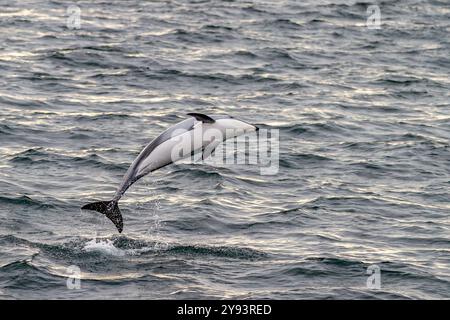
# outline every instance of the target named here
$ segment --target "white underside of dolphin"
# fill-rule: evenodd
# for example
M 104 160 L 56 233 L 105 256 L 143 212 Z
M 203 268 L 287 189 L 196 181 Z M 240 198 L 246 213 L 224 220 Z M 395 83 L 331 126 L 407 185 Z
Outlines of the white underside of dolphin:
M 245 122 L 226 115 L 207 115 L 196 113 L 188 113 L 191 117 L 167 129 L 145 147 L 131 165 L 124 177 L 112 200 L 92 203 L 83 206 L 82 209 L 89 210 L 94 210 L 104 214 L 114 223 L 120 234 L 123 229 L 123 219 L 119 208 L 118 203 L 129 187 L 141 178 L 148 174 L 165 166 L 200 152 L 203 152 L 202 158 L 208 157 L 215 148 L 221 143 L 227 139 L 232 138 L 245 133 L 257 130 L 257 127 Z

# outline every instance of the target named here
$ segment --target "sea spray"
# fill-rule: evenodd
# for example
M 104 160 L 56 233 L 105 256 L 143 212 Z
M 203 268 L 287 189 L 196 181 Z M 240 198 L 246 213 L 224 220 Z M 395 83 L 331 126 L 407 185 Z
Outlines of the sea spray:
M 125 251 L 114 246 L 114 242 L 112 240 L 106 239 L 98 239 L 96 238 L 89 241 L 85 244 L 84 249 L 87 252 L 96 252 L 109 255 L 121 257 L 121 256 L 125 256 L 126 252 Z
M 152 182 L 147 185 L 150 191 L 150 195 L 153 199 L 151 202 L 151 216 L 150 216 L 153 221 L 150 225 L 149 229 L 147 230 L 147 234 L 150 238 L 154 244 L 154 250 L 164 250 L 168 248 L 168 243 L 162 239 L 164 238 L 160 235 L 160 230 L 163 224 L 159 215 L 161 207 L 160 195 L 158 192 L 158 185 L 162 182 L 159 180 L 152 180 Z

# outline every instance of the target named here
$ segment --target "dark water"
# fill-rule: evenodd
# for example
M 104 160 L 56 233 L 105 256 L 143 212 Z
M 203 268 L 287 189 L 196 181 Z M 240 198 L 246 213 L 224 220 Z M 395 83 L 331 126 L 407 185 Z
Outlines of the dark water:
M 67 28 L 67 1 L 0 1 L 0 298 L 166 298 L 284 298 L 289 299 L 450 298 L 450 94 L 450 3 L 446 1 L 379 1 L 382 25 L 378 31 L 366 28 L 368 2 L 348 1 L 77 1 L 82 13 L 80 29 Z M 121 202 L 126 228 L 121 236 L 104 216 L 78 209 L 88 201 L 109 199 L 132 160 L 151 139 L 190 112 L 227 113 L 268 129 L 280 129 L 281 142 L 279 174 L 263 177 L 257 167 L 241 165 L 222 167 L 183 164 L 166 167 L 136 184 Z M 81 289 L 69 290 L 65 285 L 71 264 L 81 268 Z M 377 265 L 381 271 L 381 289 L 367 289 L 367 267 Z

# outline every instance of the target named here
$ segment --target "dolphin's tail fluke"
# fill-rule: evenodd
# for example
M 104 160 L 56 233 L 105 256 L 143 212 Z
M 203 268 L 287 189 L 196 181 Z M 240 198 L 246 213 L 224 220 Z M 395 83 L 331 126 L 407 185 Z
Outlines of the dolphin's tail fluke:
M 117 201 L 100 201 L 102 202 L 97 202 L 88 204 L 82 207 L 83 210 L 90 210 L 97 211 L 107 216 L 114 224 L 120 233 L 122 232 L 123 228 L 123 221 L 121 213 Z

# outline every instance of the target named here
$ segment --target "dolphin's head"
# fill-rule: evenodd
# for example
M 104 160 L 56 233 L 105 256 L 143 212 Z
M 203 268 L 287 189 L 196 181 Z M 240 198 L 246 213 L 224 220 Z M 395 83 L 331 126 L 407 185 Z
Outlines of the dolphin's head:
M 237 136 L 246 133 L 250 133 L 256 131 L 260 130 L 259 129 L 258 127 L 245 121 L 234 118 L 229 117 L 229 118 L 216 119 L 217 124 L 224 129 L 230 132 L 234 132 L 236 133 L 232 135 Z M 228 133 L 227 136 L 229 138 Z

